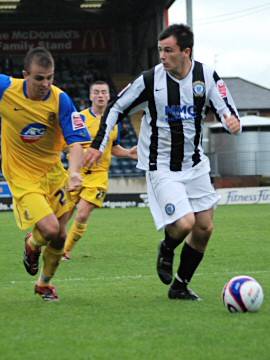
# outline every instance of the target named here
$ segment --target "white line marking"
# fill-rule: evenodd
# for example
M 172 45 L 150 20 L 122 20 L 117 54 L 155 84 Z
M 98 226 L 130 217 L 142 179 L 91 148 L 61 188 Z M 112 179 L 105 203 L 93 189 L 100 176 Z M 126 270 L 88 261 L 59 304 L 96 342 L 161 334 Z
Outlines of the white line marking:
M 65 278 L 63 279 L 55 278 L 56 282 L 81 282 L 108 281 L 113 282 L 111 281 L 132 280 L 142 280 L 156 278 L 158 275 L 148 275 L 136 274 L 138 275 L 105 276 L 85 278 L 84 277 L 76 278 Z M 228 275 L 237 276 L 237 274 L 247 275 L 266 274 L 270 273 L 270 270 L 245 271 L 241 271 L 237 270 L 237 271 L 214 272 L 212 273 L 203 272 L 194 275 L 195 277 L 200 276 L 221 276 Z M 31 283 L 35 283 L 37 281 L 17 280 L 13 280 L 9 282 L 5 282 L 1 281 L 0 284 L 4 285 L 10 284 L 14 285 L 15 284 Z

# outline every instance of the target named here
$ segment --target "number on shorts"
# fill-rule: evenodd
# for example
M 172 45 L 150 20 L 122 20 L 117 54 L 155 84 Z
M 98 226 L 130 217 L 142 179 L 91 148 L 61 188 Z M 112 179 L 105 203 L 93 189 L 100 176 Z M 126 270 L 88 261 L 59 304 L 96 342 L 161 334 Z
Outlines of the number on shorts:
M 55 198 L 56 197 L 59 195 L 59 203 L 62 205 L 66 204 L 65 203 L 65 191 L 63 189 L 59 189 L 55 194 Z

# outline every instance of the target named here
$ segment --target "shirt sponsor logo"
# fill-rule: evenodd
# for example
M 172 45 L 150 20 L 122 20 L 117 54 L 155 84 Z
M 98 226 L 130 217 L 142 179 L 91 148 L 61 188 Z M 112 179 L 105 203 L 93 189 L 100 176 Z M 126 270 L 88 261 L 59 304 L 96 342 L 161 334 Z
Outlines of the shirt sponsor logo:
M 205 86 L 204 82 L 200 81 L 195 81 L 195 83 L 194 81 L 192 85 L 193 87 L 193 93 L 195 97 L 203 97 L 205 93 Z
M 171 106 L 166 106 L 165 109 L 165 115 L 167 115 L 166 121 L 169 122 L 179 121 L 183 120 L 194 119 L 195 115 L 196 115 L 195 106 L 193 105 L 182 105 L 184 106 L 177 105 L 173 105 Z
M 73 112 L 71 115 L 72 127 L 74 131 L 79 130 L 85 128 L 85 124 L 81 115 L 77 112 Z
M 23 142 L 30 143 L 36 142 L 37 141 L 41 138 L 43 137 L 46 132 L 47 128 L 45 125 L 38 123 L 33 123 L 28 125 L 21 131 L 20 136 Z
M 218 80 L 217 85 L 218 90 L 219 92 L 222 97 L 223 98 L 227 97 L 227 89 L 225 84 L 223 80 Z

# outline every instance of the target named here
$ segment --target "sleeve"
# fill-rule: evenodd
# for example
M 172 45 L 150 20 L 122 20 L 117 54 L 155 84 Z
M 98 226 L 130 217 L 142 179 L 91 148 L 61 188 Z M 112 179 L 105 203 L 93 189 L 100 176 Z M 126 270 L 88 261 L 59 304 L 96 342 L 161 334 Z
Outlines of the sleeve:
M 4 94 L 4 93 L 11 84 L 11 77 L 3 74 L 0 74 L 0 101 L 1 101 Z
M 85 124 L 85 117 L 77 111 L 72 101 L 68 95 L 64 92 L 60 94 L 59 115 L 59 119 L 62 130 L 65 140 L 68 145 L 79 142 L 80 143 L 89 142 L 91 139 L 90 135 Z
M 226 130 L 228 129 L 225 123 L 224 115 L 234 115 L 240 122 L 240 118 L 236 107 L 232 97 L 225 83 L 218 75 L 214 70 L 212 76 L 210 80 L 209 103 L 206 105 L 209 105 L 214 113 L 218 121 L 220 121 Z
M 113 146 L 118 145 L 120 145 L 121 135 L 120 136 L 121 131 L 122 123 L 120 123 L 116 125 L 116 131 L 115 136 L 113 140 Z
M 116 123 L 122 121 L 123 118 L 130 114 L 140 110 L 144 110 L 147 99 L 146 89 L 144 79 L 142 74 L 131 84 L 126 87 L 118 96 L 114 102 L 108 106 L 101 121 L 101 123 L 97 134 L 94 140 L 90 146 L 101 151 L 104 150 L 109 139 L 109 135 Z

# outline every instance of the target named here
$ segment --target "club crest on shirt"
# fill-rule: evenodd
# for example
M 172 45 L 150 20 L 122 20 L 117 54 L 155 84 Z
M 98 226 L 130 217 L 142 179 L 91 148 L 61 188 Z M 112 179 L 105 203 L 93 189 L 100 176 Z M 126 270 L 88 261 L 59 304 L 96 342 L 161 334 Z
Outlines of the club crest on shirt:
M 20 134 L 20 136 L 23 142 L 30 143 L 36 142 L 37 141 L 41 138 L 43 137 L 46 132 L 47 128 L 45 125 L 38 123 L 32 123 L 23 128 Z
M 76 112 L 74 112 L 71 114 L 71 118 L 72 126 L 73 130 L 79 130 L 85 128 L 85 124 L 82 117 L 80 113 Z
M 56 113 L 52 112 L 49 112 L 48 119 L 49 124 L 53 125 L 55 123 L 57 116 L 56 118 Z
M 165 211 L 167 215 L 173 215 L 175 211 L 175 205 L 171 203 L 169 203 L 165 205 Z
M 205 93 L 205 83 L 201 81 L 194 81 L 192 85 L 193 89 L 193 93 L 195 97 L 203 97 Z

